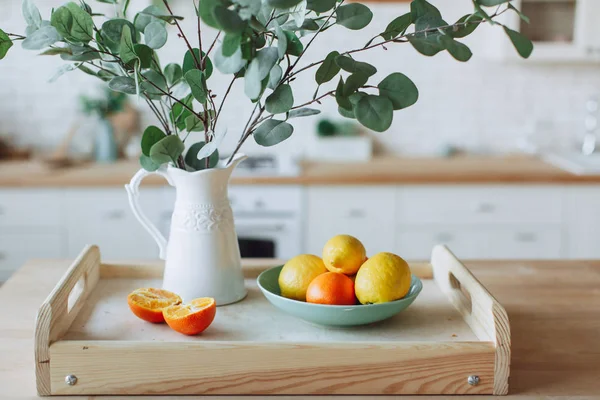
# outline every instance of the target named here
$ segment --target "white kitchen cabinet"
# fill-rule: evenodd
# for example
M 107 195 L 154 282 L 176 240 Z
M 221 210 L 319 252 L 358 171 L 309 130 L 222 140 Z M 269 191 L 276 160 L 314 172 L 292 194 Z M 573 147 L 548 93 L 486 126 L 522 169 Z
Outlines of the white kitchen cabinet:
M 600 187 L 589 186 L 574 186 L 567 189 L 565 216 L 567 231 L 566 240 L 567 254 L 569 258 L 578 259 L 600 259 Z
M 307 192 L 307 207 L 308 217 L 305 229 L 305 242 L 309 253 L 320 255 L 327 240 L 338 234 L 350 234 L 360 239 L 366 247 L 368 255 L 384 251 L 394 251 L 395 239 L 395 189 L 391 187 L 357 186 L 334 186 L 332 187 L 308 187 Z
M 501 186 L 471 185 L 454 185 L 450 186 L 406 186 L 398 189 L 398 221 L 402 224 L 507 224 L 557 224 L 561 223 L 562 213 L 563 192 L 560 187 L 544 186 Z
M 158 249 L 156 243 L 139 223 L 130 209 L 126 191 L 122 188 L 109 189 L 68 189 L 65 194 L 66 210 L 66 224 L 68 235 L 68 256 L 75 257 L 87 243 L 99 245 L 103 259 L 154 259 L 158 257 Z M 163 202 L 162 189 L 142 189 L 140 191 L 140 201 L 142 208 L 147 216 L 153 223 L 158 224 Z
M 46 189 L 4 189 L 0 191 L 0 233 L 4 227 L 58 227 L 62 225 L 63 221 L 63 195 L 60 190 Z
M 64 235 L 58 232 L 26 231 L 12 232 L 5 229 L 0 232 L 0 282 L 6 281 L 10 276 L 28 260 L 36 258 L 61 258 L 64 254 Z
M 461 259 L 556 259 L 564 257 L 564 250 L 562 244 L 562 231 L 560 226 L 496 226 L 461 226 L 437 226 L 424 228 L 417 226 L 412 227 L 406 226 L 398 231 L 396 248 L 401 255 L 406 258 L 416 260 L 426 260 L 430 258 L 431 251 L 434 246 L 440 244 L 446 245 Z
M 559 62 L 600 62 L 600 1 L 596 0 L 513 0 L 512 4 L 526 14 L 531 20 L 530 24 L 523 22 L 516 13 L 509 11 L 500 16 L 498 21 L 513 29 L 519 31 L 532 40 L 535 46 L 530 61 L 549 62 L 554 63 Z M 519 56 L 500 27 L 493 27 L 487 30 L 494 39 L 492 46 L 488 46 L 490 56 L 506 60 L 520 60 Z

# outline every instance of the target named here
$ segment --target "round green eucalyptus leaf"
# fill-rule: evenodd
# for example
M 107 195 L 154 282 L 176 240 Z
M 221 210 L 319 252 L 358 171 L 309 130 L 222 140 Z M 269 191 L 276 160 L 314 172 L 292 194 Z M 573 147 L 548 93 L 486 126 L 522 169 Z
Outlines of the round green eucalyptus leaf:
M 285 84 L 279 86 L 272 94 L 268 96 L 266 100 L 265 105 L 267 111 L 272 114 L 276 114 L 285 113 L 289 111 L 293 106 L 294 101 L 293 92 L 289 84 Z
M 141 88 L 153 99 L 157 99 L 164 95 L 165 92 L 167 92 L 167 83 L 162 75 L 155 71 L 151 69 L 142 72 L 142 75 L 148 82 L 145 81 L 141 83 Z
M 298 57 L 300 56 L 304 48 L 304 46 L 300 40 L 294 32 L 288 31 L 283 31 L 287 38 L 287 54 Z
M 266 78 L 268 78 L 271 70 L 278 60 L 278 51 L 276 47 L 269 47 L 258 51 L 257 55 L 251 62 L 247 69 L 244 77 L 245 87 L 245 94 L 251 99 L 255 99 L 261 94 L 262 81 Z M 268 79 L 266 83 L 268 84 Z
M 140 164 L 145 171 L 153 172 L 159 169 L 161 165 L 162 164 L 156 163 L 150 158 L 150 157 L 143 154 L 141 154 L 139 160 Z
M 196 69 L 196 65 L 195 60 L 200 60 L 200 52 L 198 48 L 193 48 L 195 58 L 189 50 L 186 53 L 184 57 L 183 68 L 183 72 L 184 76 L 189 70 Z M 213 70 L 213 65 L 210 58 L 205 56 L 205 52 L 202 52 L 202 56 L 205 57 L 205 66 L 204 72 L 206 79 L 209 79 L 212 74 Z
M 320 114 L 321 112 L 320 110 L 307 107 L 306 107 L 298 109 L 292 110 L 288 113 L 287 119 L 306 117 Z
M 222 4 L 220 0 L 203 0 L 199 2 L 198 13 L 204 23 L 209 26 L 220 30 L 220 27 L 217 22 L 214 16 L 213 10 L 218 6 Z
M 162 23 L 164 26 L 165 22 L 154 17 L 153 18 L 153 14 L 160 15 L 164 12 L 160 8 L 154 5 L 145 8 L 142 12 L 138 13 L 134 19 L 134 25 L 137 30 L 141 32 L 144 32 L 146 28 L 150 23 L 155 22 Z
M 483 18 L 477 15 L 467 14 L 459 19 L 454 25 L 453 29 L 449 33 L 455 38 L 462 38 L 467 36 L 474 32 L 483 20 Z
M 241 42 L 241 35 L 237 34 L 227 33 L 224 38 L 221 49 L 222 49 L 222 55 L 226 57 L 230 57 L 236 53 L 240 46 Z
M 171 63 L 165 67 L 164 74 L 166 78 L 169 85 L 171 86 L 180 81 L 183 76 L 182 68 L 179 64 Z
M 418 99 L 419 95 L 418 89 L 414 83 L 408 77 L 401 73 L 397 72 L 389 75 L 383 80 L 378 85 L 380 95 L 388 98 L 392 103 L 394 110 L 398 110 L 406 108 L 416 103 Z
M 277 46 L 279 57 L 279 59 L 282 59 L 285 55 L 287 51 L 288 47 L 288 42 L 287 37 L 285 33 L 281 27 L 277 26 L 275 30 L 277 39 Z
M 382 132 L 388 129 L 391 125 L 393 118 L 393 106 L 391 101 L 387 97 L 372 95 L 366 95 L 359 100 L 353 108 L 353 110 L 357 120 L 364 126 L 377 132 Z
M 234 54 L 228 57 L 223 55 L 223 50 L 222 46 L 216 50 L 215 55 L 215 65 L 220 72 L 226 74 L 234 74 L 239 72 L 243 68 L 244 68 L 247 62 L 242 56 L 242 51 L 239 47 Z
M 254 131 L 253 135 L 256 143 L 262 146 L 267 147 L 273 146 L 280 143 L 289 138 L 292 134 L 294 129 L 292 125 L 284 121 L 269 119 L 265 121 Z
M 369 76 L 361 72 L 355 72 L 348 77 L 344 85 L 343 92 L 344 96 L 348 97 L 354 93 L 366 84 L 369 78 Z
M 150 156 L 153 162 L 156 163 L 162 164 L 170 162 L 176 163 L 177 158 L 182 154 L 185 149 L 185 145 L 177 135 L 169 135 L 159 141 L 152 146 L 150 150 Z
M 219 26 L 221 30 L 227 33 L 236 34 L 241 34 L 245 29 L 248 23 L 241 19 L 238 13 L 225 7 L 221 5 L 216 5 L 212 11 L 214 19 Z
M 337 8 L 336 13 L 336 23 L 352 30 L 360 30 L 367 26 L 371 21 L 373 17 L 373 14 L 367 6 L 359 3 L 353 3 L 351 4 L 343 5 Z
M 323 13 L 332 9 L 336 4 L 336 0 L 307 0 L 307 9 L 311 10 L 317 13 Z
M 267 4 L 272 7 L 275 8 L 281 9 L 285 9 L 293 7 L 300 3 L 303 0 L 267 0 Z
M 199 142 L 192 145 L 188 151 L 185 157 L 185 161 L 186 165 L 195 171 L 197 171 L 206 169 L 206 158 L 198 159 L 198 154 L 205 145 L 205 142 Z M 217 149 L 209 157 L 209 164 L 208 168 L 214 168 L 217 166 L 219 159 L 219 154 Z
M 51 25 L 56 28 L 59 33 L 65 38 L 69 39 L 71 35 L 71 31 L 73 24 L 73 18 L 71 13 L 67 7 L 61 6 L 52 13 L 51 20 Z
M 343 108 L 347 110 L 352 110 L 352 105 L 348 97 L 344 95 L 344 82 L 342 77 L 340 77 L 340 79 L 336 88 L 335 95 L 336 101 L 339 107 Z
M 140 66 L 143 68 L 151 68 L 153 64 L 152 63 L 154 52 L 149 46 L 142 44 L 134 44 L 134 50 L 135 54 L 140 61 Z
M 65 5 L 72 15 L 73 21 L 69 37 L 74 39 L 79 42 L 86 43 L 93 39 L 94 23 L 91 16 L 76 3 L 70 2 Z
M 185 130 L 189 132 L 200 132 L 205 130 L 204 123 L 195 115 L 189 115 L 185 120 Z
M 324 61 L 317 70 L 315 75 L 315 79 L 316 83 L 320 85 L 329 81 L 335 77 L 340 71 L 340 68 L 335 61 L 340 54 L 336 51 L 331 51 L 327 56 Z
M 163 23 L 157 22 L 152 22 L 147 25 L 144 31 L 144 37 L 146 45 L 153 49 L 159 49 L 163 47 L 166 43 L 168 38 L 168 33 Z
M 338 106 L 338 113 L 342 116 L 346 118 L 355 119 L 354 111 L 350 111 Z
M 335 62 L 339 67 L 345 71 L 352 73 L 357 73 L 359 72 L 368 76 L 374 75 L 378 71 L 375 67 L 370 64 L 363 62 L 357 61 L 350 57 L 345 55 L 341 55 L 335 58 Z
M 274 90 L 277 86 L 282 78 L 283 72 L 283 71 L 280 65 L 276 64 L 275 64 L 271 70 L 269 76 L 268 88 Z
M 409 26 L 413 23 L 412 17 L 412 13 L 408 13 L 403 15 L 396 18 L 389 23 L 385 31 L 380 34 L 385 40 L 389 40 L 394 38 L 404 33 Z
M 122 34 L 124 26 L 128 26 L 133 35 L 132 39 L 135 43 L 138 35 L 133 33 L 136 32 L 135 26 L 130 22 L 126 20 L 122 19 L 112 19 L 105 22 L 102 26 L 101 30 L 102 38 L 107 42 L 106 44 L 112 49 L 119 53 Z
M 135 79 L 123 76 L 119 76 L 112 79 L 109 83 L 109 88 L 114 91 L 123 93 L 128 94 L 137 94 Z
M 161 129 L 155 126 L 149 126 L 144 132 L 142 137 L 141 144 L 142 154 L 149 157 L 152 146 L 167 136 Z
M 202 71 L 196 69 L 192 69 L 185 74 L 185 79 L 191 88 L 192 94 L 199 103 L 204 104 L 207 100 L 207 96 L 206 85 L 204 75 Z
M 13 45 L 13 43 L 9 36 L 3 31 L 0 28 L 0 60 L 4 58 L 6 55 L 8 51 Z
M 469 60 L 472 56 L 472 53 L 468 46 L 462 43 L 455 40 L 448 35 L 439 35 L 438 38 L 438 42 L 447 50 L 450 55 L 458 61 L 465 62 Z

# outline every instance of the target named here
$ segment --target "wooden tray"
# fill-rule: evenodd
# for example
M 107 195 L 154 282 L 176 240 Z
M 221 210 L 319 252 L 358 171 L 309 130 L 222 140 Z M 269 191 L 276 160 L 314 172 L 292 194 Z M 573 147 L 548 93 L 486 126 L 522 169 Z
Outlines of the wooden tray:
M 510 336 L 508 318 L 503 308 L 470 272 L 443 246 L 434 248 L 431 264 L 411 264 L 414 274 L 423 279 L 423 292 L 411 307 L 391 319 L 367 327 L 334 329 L 311 325 L 281 312 L 267 302 L 256 286 L 255 279 L 259 272 L 274 265 L 245 262 L 246 284 L 249 290 L 248 297 L 240 303 L 218 308 L 215 321 L 202 335 L 195 337 L 182 336 L 163 325 L 153 325 L 137 319 L 129 310 L 126 301 L 127 294 L 138 287 L 161 287 L 162 265 L 127 265 L 101 264 L 99 248 L 91 245 L 82 252 L 40 308 L 36 323 L 35 346 L 37 388 L 40 395 L 264 394 L 507 394 L 510 357 Z

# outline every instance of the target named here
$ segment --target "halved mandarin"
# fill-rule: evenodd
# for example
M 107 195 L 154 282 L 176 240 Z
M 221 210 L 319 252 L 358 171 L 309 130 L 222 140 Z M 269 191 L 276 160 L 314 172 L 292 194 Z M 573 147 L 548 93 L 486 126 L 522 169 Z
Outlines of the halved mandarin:
M 216 301 L 212 298 L 198 298 L 186 304 L 180 304 L 171 306 L 163 310 L 163 315 L 166 322 L 173 330 L 186 335 L 196 335 L 202 332 L 211 325 L 216 315 Z
M 181 297 L 167 290 L 151 288 L 142 288 L 134 291 L 128 295 L 128 304 L 132 312 L 138 317 L 143 320 L 154 323 L 161 323 L 165 321 L 162 312 L 164 308 L 181 303 L 182 301 Z

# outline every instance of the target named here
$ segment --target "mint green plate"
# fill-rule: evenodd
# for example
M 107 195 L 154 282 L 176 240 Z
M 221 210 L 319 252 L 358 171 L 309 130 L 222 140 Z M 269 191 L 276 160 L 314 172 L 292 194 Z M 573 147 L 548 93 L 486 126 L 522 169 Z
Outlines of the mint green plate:
M 387 319 L 397 314 L 412 304 L 422 289 L 422 282 L 413 275 L 409 293 L 402 299 L 386 303 L 365 305 L 347 306 L 341 306 L 314 304 L 290 299 L 281 296 L 278 281 L 279 274 L 283 266 L 278 266 L 265 271 L 259 275 L 257 282 L 259 287 L 269 302 L 281 310 L 294 316 L 315 324 L 330 326 L 353 326 L 364 325 Z

